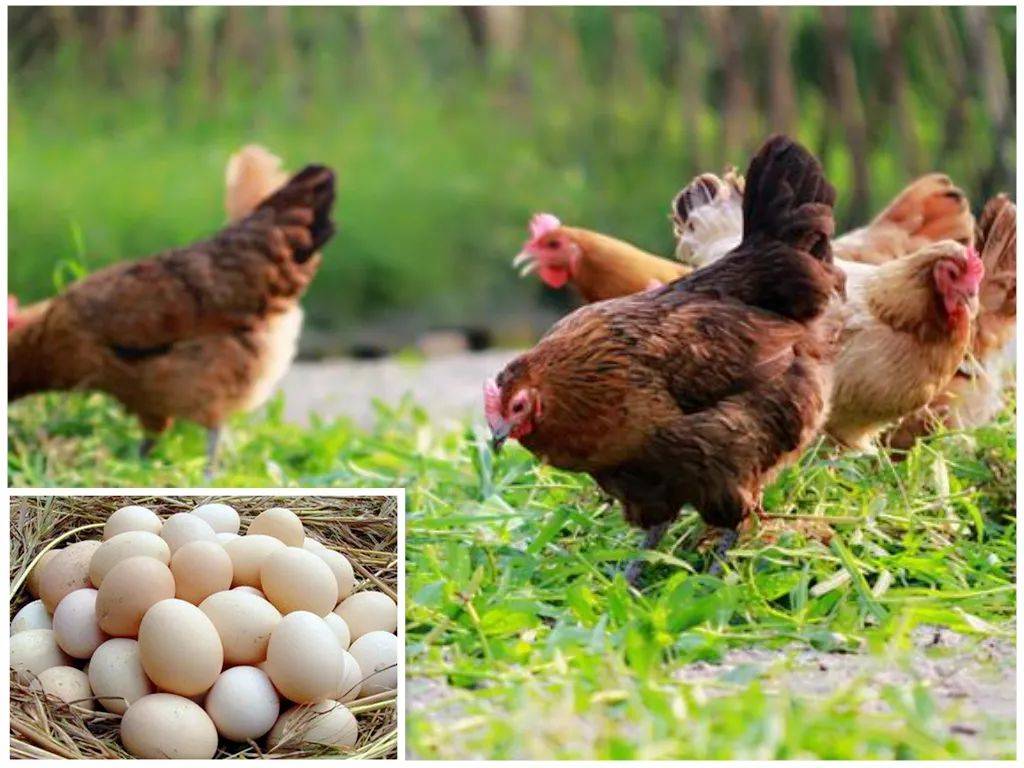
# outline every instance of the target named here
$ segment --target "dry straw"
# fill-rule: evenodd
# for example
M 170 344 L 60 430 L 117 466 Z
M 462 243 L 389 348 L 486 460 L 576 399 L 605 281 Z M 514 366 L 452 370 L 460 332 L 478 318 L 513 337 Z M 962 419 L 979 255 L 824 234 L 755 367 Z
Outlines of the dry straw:
M 81 540 L 100 538 L 103 522 L 118 508 L 132 503 L 147 506 L 164 518 L 176 512 L 187 511 L 202 503 L 221 502 L 232 505 L 241 515 L 244 525 L 263 510 L 276 506 L 290 508 L 302 518 L 308 536 L 345 555 L 354 566 L 358 589 L 377 589 L 397 600 L 398 557 L 397 500 L 390 497 L 341 498 L 309 496 L 301 497 L 221 497 L 78 497 L 14 498 L 11 503 L 11 617 L 32 598 L 23 586 L 31 568 L 46 551 Z M 91 712 L 70 706 L 19 681 L 11 675 L 10 754 L 12 758 L 60 758 L 67 759 L 130 758 L 119 742 L 120 716 L 101 711 Z M 358 699 L 347 705 L 359 722 L 359 740 L 350 751 L 312 745 L 290 746 L 286 743 L 266 753 L 259 744 L 233 744 L 222 741 L 216 757 L 333 758 L 396 758 L 398 715 L 396 694 L 390 692 Z

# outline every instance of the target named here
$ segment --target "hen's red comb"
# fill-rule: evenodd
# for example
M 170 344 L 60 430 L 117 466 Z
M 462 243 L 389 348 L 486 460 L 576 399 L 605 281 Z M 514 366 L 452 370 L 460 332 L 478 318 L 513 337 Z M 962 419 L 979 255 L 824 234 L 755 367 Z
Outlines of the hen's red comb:
M 8 297 L 7 308 L 8 314 L 7 323 L 9 332 L 13 328 L 16 322 L 15 318 L 18 312 L 19 303 L 16 296 L 9 294 Z
M 536 239 L 552 232 L 558 229 L 562 226 L 560 220 L 552 214 L 546 213 L 537 213 L 531 218 L 529 226 L 532 239 Z

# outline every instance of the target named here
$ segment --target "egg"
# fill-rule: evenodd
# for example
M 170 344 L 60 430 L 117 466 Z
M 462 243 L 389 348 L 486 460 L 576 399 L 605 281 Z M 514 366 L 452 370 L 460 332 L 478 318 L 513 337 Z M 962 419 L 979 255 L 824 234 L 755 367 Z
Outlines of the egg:
M 207 691 L 220 675 L 223 664 L 223 648 L 216 628 L 204 612 L 190 603 L 177 599 L 167 599 L 156 603 L 147 611 L 140 624 L 138 637 L 140 658 L 146 674 L 156 686 L 166 691 L 184 696 L 193 696 Z
M 337 602 L 337 583 L 333 573 L 326 563 L 314 554 L 298 547 L 287 547 L 271 554 L 263 561 L 261 568 L 261 582 L 262 590 L 270 602 L 284 614 L 302 610 L 323 616 L 332 611 Z
M 68 666 L 58 666 L 45 669 L 30 685 L 30 689 L 43 691 L 46 695 L 55 697 L 68 704 L 92 711 L 95 707 L 88 678 L 85 673 L 76 668 Z
M 350 632 L 346 623 L 341 617 L 334 613 L 329 613 L 324 617 L 325 621 L 335 634 L 343 651 L 347 650 L 351 641 L 351 637 Z
M 179 548 L 171 561 L 170 568 L 175 580 L 176 588 L 175 596 L 186 601 L 197 605 L 210 595 L 230 588 L 233 574 L 232 561 L 220 543 L 207 541 L 192 541 Z
M 394 632 L 397 628 L 397 605 L 391 598 L 382 592 L 368 590 L 351 595 L 343 601 L 334 609 L 335 613 L 346 621 L 353 641 L 365 634 L 372 631 Z
M 132 704 L 122 718 L 120 730 L 122 743 L 127 751 L 136 757 L 147 759 L 209 759 L 214 757 L 218 743 L 218 735 L 214 724 L 202 707 L 186 698 L 168 693 L 156 693 L 141 698 Z
M 87 659 L 91 657 L 96 649 L 108 638 L 99 626 L 96 610 L 98 592 L 94 589 L 80 589 L 69 594 L 59 603 L 53 615 L 53 628 L 55 639 L 63 651 L 74 658 Z
M 361 693 L 363 674 L 357 662 L 348 651 L 343 651 L 343 677 L 337 693 L 332 697 L 340 702 L 345 703 L 358 699 Z
M 207 695 L 205 701 L 205 709 L 222 737 L 231 741 L 242 742 L 261 737 L 269 731 L 278 718 L 280 705 L 278 694 L 267 675 L 253 666 L 238 666 L 226 670 L 220 675 Z
M 52 667 L 72 665 L 73 661 L 58 645 L 53 631 L 45 629 L 33 629 L 20 632 L 10 637 L 9 645 L 10 661 L 10 668 L 23 674 L 18 675 L 26 681 Z
M 358 739 L 358 722 L 345 705 L 333 700 L 321 700 L 309 706 L 293 706 L 281 715 L 270 732 L 267 743 L 268 749 L 272 749 L 284 743 L 293 746 L 303 743 L 312 743 L 335 747 L 353 747 Z
M 264 598 L 236 589 L 210 595 L 199 605 L 199 609 L 209 618 L 216 630 L 221 641 L 226 664 L 253 665 L 265 659 L 271 633 L 281 620 L 281 613 Z
M 170 549 L 164 540 L 154 533 L 143 531 L 128 531 L 114 536 L 102 542 L 91 558 L 89 570 L 89 578 L 93 585 L 98 588 L 107 572 L 116 564 L 130 557 L 137 556 L 146 556 L 151 557 L 166 565 L 170 562 Z
M 353 568 L 348 559 L 340 553 L 326 548 L 313 552 L 328 565 L 335 577 L 338 590 L 338 600 L 344 600 L 352 593 L 355 583 Z
M 271 633 L 267 651 L 267 659 L 270 677 L 278 691 L 287 698 L 296 703 L 307 703 L 317 701 L 325 698 L 338 690 L 343 674 L 343 662 L 337 638 L 324 620 L 315 614 L 304 611 L 298 611 L 284 616 Z
M 59 551 L 47 564 L 40 577 L 40 596 L 48 611 L 52 612 L 63 598 L 72 591 L 91 586 L 89 578 L 89 564 L 92 556 L 100 545 L 100 541 L 83 541 L 71 544 Z
M 265 558 L 273 553 L 284 549 L 286 545 L 274 537 L 262 535 L 247 535 L 228 541 L 223 545 L 233 564 L 233 586 L 249 586 L 259 588 L 261 584 L 260 579 L 260 569 Z
M 109 516 L 103 530 L 103 541 L 122 533 L 132 531 L 143 531 L 159 535 L 162 527 L 162 522 L 156 514 L 146 507 L 131 505 L 120 508 Z
M 140 623 L 147 610 L 156 603 L 174 596 L 175 590 L 174 579 L 168 566 L 156 559 L 144 556 L 137 556 L 121 561 L 108 571 L 99 590 L 96 605 L 96 611 L 100 628 L 111 636 L 134 637 L 138 634 Z
M 52 629 L 52 619 L 41 600 L 35 600 L 22 607 L 15 615 L 10 624 L 10 634 L 12 635 L 19 632 L 32 629 Z
M 194 515 L 182 512 L 173 515 L 165 521 L 160 534 L 169 547 L 172 556 L 181 546 L 192 541 L 202 540 L 216 542 L 216 534 L 212 527 L 203 519 Z
M 32 596 L 38 598 L 40 595 L 40 578 L 45 566 L 61 549 L 50 549 L 43 553 L 36 564 L 31 569 L 25 582 L 26 587 Z
M 238 534 L 240 527 L 240 519 L 236 510 L 229 505 L 221 503 L 208 503 L 196 507 L 191 513 L 207 522 L 216 533 Z
M 265 594 L 260 590 L 254 587 L 248 586 L 239 586 L 237 587 L 233 587 L 232 590 L 233 591 L 243 592 L 254 595 L 261 598 L 265 600 L 266 598 Z
M 97 648 L 88 665 L 88 675 L 91 688 L 101 707 L 110 712 L 117 714 L 123 714 L 131 703 L 155 691 L 155 687 L 145 674 L 140 659 L 138 642 L 134 639 L 122 638 L 113 638 L 105 642 Z
M 397 689 L 398 638 L 392 633 L 381 631 L 372 631 L 360 637 L 352 643 L 349 652 L 359 666 L 364 677 L 360 694 L 365 696 Z
M 308 551 L 315 553 L 322 551 L 325 549 L 324 545 L 318 541 L 307 536 L 303 540 L 302 548 Z
M 298 516 L 292 511 L 282 508 L 273 508 L 260 513 L 249 525 L 246 536 L 257 535 L 269 535 L 281 541 L 286 545 L 299 548 L 303 547 L 305 536 L 303 526 Z
M 223 544 L 230 540 L 239 538 L 239 534 L 235 533 L 219 532 L 215 534 L 216 539 L 219 543 Z

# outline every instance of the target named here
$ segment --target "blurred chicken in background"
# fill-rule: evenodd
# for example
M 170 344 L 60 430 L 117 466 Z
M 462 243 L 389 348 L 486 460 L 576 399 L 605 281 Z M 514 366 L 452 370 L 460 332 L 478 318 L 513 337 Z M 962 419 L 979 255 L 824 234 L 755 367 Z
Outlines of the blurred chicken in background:
M 209 239 L 141 260 L 116 264 L 93 273 L 54 298 L 10 313 L 8 344 L 8 399 L 14 400 L 36 392 L 79 389 L 99 390 L 114 396 L 139 419 L 147 435 L 141 451 L 148 454 L 156 439 L 176 418 L 196 422 L 208 429 L 207 474 L 213 469 L 221 424 L 234 412 L 252 410 L 264 403 L 294 358 L 303 315 L 298 302 L 320 264 L 319 250 L 333 236 L 334 173 L 327 167 L 311 164 L 287 181 L 276 157 L 250 146 L 231 159 L 227 176 L 227 206 L 232 222 Z

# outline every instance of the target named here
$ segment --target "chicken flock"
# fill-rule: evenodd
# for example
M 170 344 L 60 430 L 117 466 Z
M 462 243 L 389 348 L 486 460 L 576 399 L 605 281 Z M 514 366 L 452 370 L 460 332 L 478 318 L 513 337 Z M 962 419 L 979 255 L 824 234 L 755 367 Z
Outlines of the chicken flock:
M 966 196 L 947 176 L 932 173 L 913 182 L 866 226 L 836 237 L 833 210 L 836 194 L 815 157 L 792 139 L 774 135 L 753 158 L 744 177 L 733 169 L 696 176 L 670 203 L 676 259 L 662 258 L 606 234 L 564 225 L 553 214 L 538 214 L 529 222 L 530 238 L 513 263 L 523 276 L 534 272 L 551 288 L 573 287 L 586 303 L 556 324 L 532 349 L 516 358 L 484 386 L 484 411 L 496 447 L 513 438 L 547 464 L 591 475 L 603 490 L 621 502 L 627 521 L 645 530 L 645 547 L 654 548 L 684 505 L 692 505 L 708 524 L 726 530 L 718 551 L 723 556 L 742 524 L 766 514 L 761 501 L 765 485 L 823 434 L 837 450 L 905 449 L 940 425 L 963 429 L 985 423 L 1000 411 L 1013 356 L 1016 314 L 1016 207 L 1005 194 L 987 201 L 976 222 Z M 116 264 L 84 278 L 54 298 L 22 308 L 8 298 L 8 400 L 47 390 L 91 389 L 109 393 L 138 418 L 144 430 L 143 454 L 175 419 L 195 422 L 208 429 L 207 472 L 213 471 L 220 429 L 229 415 L 261 406 L 284 375 L 295 354 L 302 323 L 301 297 L 318 270 L 321 249 L 334 234 L 335 175 L 327 166 L 310 165 L 290 177 L 277 157 L 252 144 L 230 158 L 226 181 L 227 226 L 208 239 L 141 260 Z M 638 560 L 627 571 L 631 582 L 639 576 Z
M 945 175 L 931 174 L 913 182 L 867 226 L 835 238 L 832 211 L 835 195 L 815 157 L 787 137 L 771 137 L 751 162 L 745 178 L 734 171 L 699 175 L 671 201 L 677 260 L 663 259 L 610 236 L 563 225 L 553 214 L 538 214 L 530 221 L 530 239 L 513 263 L 524 275 L 534 272 L 552 289 L 572 284 L 587 304 L 556 324 L 533 349 L 515 359 L 484 387 L 485 411 L 496 447 L 513 437 L 544 462 L 563 469 L 589 473 L 603 490 L 621 502 L 628 521 L 646 531 L 644 547 L 654 547 L 684 504 L 693 506 L 707 524 L 727 529 L 718 551 L 723 555 L 741 524 L 763 514 L 762 488 L 821 433 L 839 450 L 873 451 L 877 445 L 904 449 L 940 424 L 959 429 L 984 423 L 1000 411 L 1015 333 L 1016 208 L 1005 194 L 988 200 L 976 224 L 966 197 Z M 626 573 L 633 583 L 640 572 L 635 562 Z

